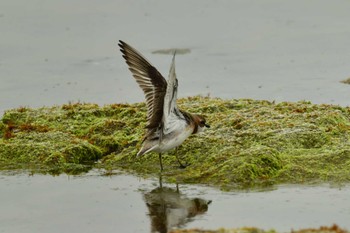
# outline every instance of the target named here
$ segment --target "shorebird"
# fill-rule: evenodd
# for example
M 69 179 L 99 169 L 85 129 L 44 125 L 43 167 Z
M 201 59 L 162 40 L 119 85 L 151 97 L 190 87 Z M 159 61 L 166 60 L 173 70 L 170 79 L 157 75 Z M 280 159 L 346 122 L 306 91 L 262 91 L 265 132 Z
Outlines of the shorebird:
M 162 157 L 162 153 L 177 147 L 183 143 L 185 139 L 191 135 L 203 131 L 204 127 L 210 127 L 203 116 L 189 113 L 179 109 L 176 102 L 177 96 L 178 81 L 175 72 L 175 53 L 174 53 L 167 81 L 155 67 L 149 62 L 135 49 L 126 43 L 120 40 L 118 44 L 125 60 L 133 76 L 143 91 L 145 96 L 147 109 L 147 120 L 146 133 L 142 141 L 142 146 L 137 155 L 138 157 L 150 152 L 157 152 L 159 156 L 160 169 L 163 170 Z M 176 158 L 182 168 L 186 167 L 180 161 L 176 152 Z

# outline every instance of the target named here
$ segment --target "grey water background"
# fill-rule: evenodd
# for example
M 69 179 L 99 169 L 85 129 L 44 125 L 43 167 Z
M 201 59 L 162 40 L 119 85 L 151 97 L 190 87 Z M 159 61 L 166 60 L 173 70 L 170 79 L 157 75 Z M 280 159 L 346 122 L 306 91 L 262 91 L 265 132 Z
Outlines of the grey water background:
M 350 87 L 339 82 L 350 77 L 350 2 L 346 0 L 328 1 L 324 0 L 296 1 L 261 0 L 207 1 L 151 1 L 44 0 L 1 0 L 0 5 L 0 112 L 21 106 L 36 107 L 58 105 L 71 101 L 92 102 L 101 105 L 122 102 L 139 102 L 144 100 L 143 95 L 127 68 L 117 47 L 117 40 L 122 39 L 134 46 L 152 62 L 165 77 L 168 73 L 171 56 L 151 53 L 158 49 L 181 48 L 190 49 L 190 53 L 176 56 L 176 66 L 179 83 L 179 97 L 202 95 L 225 98 L 248 98 L 281 101 L 309 100 L 315 103 L 349 105 Z M 64 175 L 56 177 L 37 175 L 31 176 L 25 173 L 12 175 L 0 173 L 0 232 L 151 232 L 150 209 L 146 199 L 147 194 L 159 186 L 157 179 L 143 179 L 127 174 L 106 177 L 94 173 L 76 177 Z M 172 219 L 174 227 L 206 227 L 211 228 L 253 226 L 288 231 L 292 228 L 311 227 L 335 223 L 349 229 L 350 210 L 349 187 L 309 186 L 282 186 L 260 192 L 223 192 L 212 188 L 179 184 L 180 195 L 173 191 L 153 197 L 159 201 L 170 196 L 171 201 L 177 200 L 180 206 L 187 205 L 197 198 L 213 201 L 208 205 L 208 210 L 189 218 Z M 186 217 L 186 209 L 180 207 L 174 211 L 180 211 Z
M 178 188 L 181 195 L 176 195 L 175 184 L 163 184 L 163 187 L 173 189 L 150 197 L 159 186 L 158 178 L 145 179 L 121 173 L 113 176 L 101 176 L 100 171 L 92 171 L 86 175 L 74 176 L 61 175 L 57 177 L 41 175 L 30 176 L 26 174 L 12 174 L 1 173 L 0 180 L 1 194 L 0 225 L 0 232 L 130 232 L 151 232 L 151 230 L 163 229 L 157 232 L 165 232 L 158 220 L 166 220 L 167 230 L 174 228 L 194 228 L 217 229 L 221 227 L 233 227 L 256 226 L 267 230 L 273 228 L 283 232 L 288 232 L 293 229 L 331 225 L 336 223 L 343 227 L 350 228 L 349 218 L 350 214 L 350 187 L 325 185 L 317 186 L 294 186 L 290 185 L 271 187 L 265 190 L 237 191 L 225 192 L 204 186 L 179 184 Z M 195 199 L 211 201 L 207 209 L 195 214 L 188 214 L 187 209 L 194 206 L 188 203 Z M 157 211 L 164 208 L 161 216 L 155 216 L 149 205 L 153 203 Z
M 286 101 L 309 100 L 315 103 L 349 104 L 350 87 L 338 82 L 350 77 L 350 48 L 349 44 L 350 32 L 350 3 L 346 0 L 329 1 L 325 0 L 295 1 L 263 0 L 205 1 L 163 1 L 81 0 L 70 1 L 36 0 L 1 0 L 0 8 L 0 112 L 10 108 L 25 106 L 35 107 L 57 105 L 70 101 L 93 102 L 101 105 L 118 102 L 143 102 L 143 95 L 130 74 L 117 47 L 117 42 L 120 38 L 140 50 L 166 77 L 170 66 L 171 56 L 152 54 L 153 50 L 175 48 L 189 48 L 191 53 L 177 56 L 176 65 L 179 82 L 179 96 L 183 97 L 201 94 L 224 98 L 247 98 Z

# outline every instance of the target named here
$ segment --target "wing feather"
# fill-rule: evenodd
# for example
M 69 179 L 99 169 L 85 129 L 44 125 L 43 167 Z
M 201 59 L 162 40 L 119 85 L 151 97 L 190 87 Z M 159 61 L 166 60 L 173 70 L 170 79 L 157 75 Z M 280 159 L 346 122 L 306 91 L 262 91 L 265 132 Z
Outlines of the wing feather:
M 165 134 L 172 130 L 174 126 L 172 124 L 176 123 L 178 118 L 183 118 L 183 115 L 179 110 L 176 103 L 177 99 L 178 86 L 178 82 L 175 71 L 175 52 L 174 54 L 169 72 L 169 76 L 167 82 L 167 87 L 165 96 L 164 100 L 163 117 L 163 122 L 164 126 L 163 131 Z
M 120 40 L 118 44 L 125 60 L 128 66 L 136 81 L 139 85 L 143 91 L 145 96 L 147 109 L 148 109 L 147 118 L 148 124 L 146 127 L 151 130 L 159 127 L 161 122 L 163 118 L 163 113 L 164 97 L 166 93 L 167 89 L 167 82 L 154 66 L 149 63 L 138 51 L 126 43 Z

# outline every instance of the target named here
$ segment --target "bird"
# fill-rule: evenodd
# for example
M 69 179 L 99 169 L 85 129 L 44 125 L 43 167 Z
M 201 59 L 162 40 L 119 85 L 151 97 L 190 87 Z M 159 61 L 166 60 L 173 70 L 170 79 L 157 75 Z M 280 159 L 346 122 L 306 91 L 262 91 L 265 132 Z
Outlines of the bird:
M 178 80 L 175 71 L 175 58 L 176 52 L 174 52 L 167 81 L 161 74 L 145 57 L 135 49 L 120 39 L 118 44 L 123 57 L 128 67 L 139 86 L 143 90 L 147 109 L 147 119 L 146 132 L 142 140 L 141 148 L 135 157 L 139 157 L 150 152 L 156 152 L 159 156 L 160 171 L 163 171 L 162 153 L 170 150 L 176 148 L 176 157 L 181 168 L 187 167 L 181 163 L 177 154 L 177 147 L 181 145 L 190 135 L 200 133 L 206 128 L 211 128 L 206 122 L 205 116 L 189 113 L 178 108 L 177 104 Z

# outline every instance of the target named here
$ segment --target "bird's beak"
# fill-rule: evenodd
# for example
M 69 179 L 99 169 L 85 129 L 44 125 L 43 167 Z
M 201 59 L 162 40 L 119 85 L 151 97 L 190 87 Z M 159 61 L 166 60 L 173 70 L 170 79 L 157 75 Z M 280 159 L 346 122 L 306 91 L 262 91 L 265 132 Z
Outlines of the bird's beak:
M 204 123 L 205 127 L 210 128 L 210 125 L 206 124 L 205 125 Z

